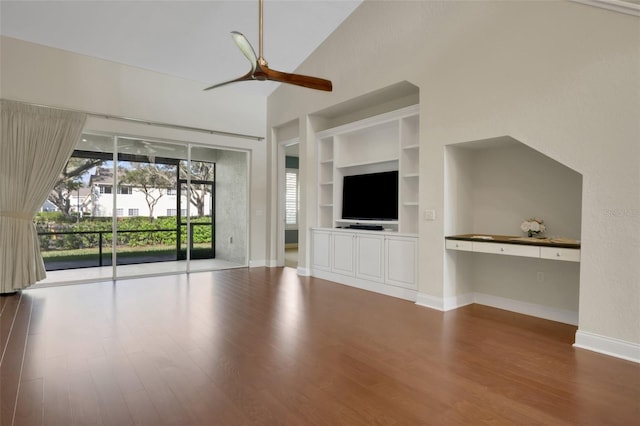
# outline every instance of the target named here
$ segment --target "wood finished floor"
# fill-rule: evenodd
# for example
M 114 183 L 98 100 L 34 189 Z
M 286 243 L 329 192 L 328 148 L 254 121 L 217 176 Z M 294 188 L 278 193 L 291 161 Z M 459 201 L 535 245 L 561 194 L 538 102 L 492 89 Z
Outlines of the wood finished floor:
M 388 425 L 525 424 L 634 425 L 640 420 L 640 365 L 572 347 L 575 327 L 475 305 L 444 313 L 417 306 L 413 303 L 317 279 L 297 276 L 291 268 L 250 268 L 194 274 L 29 290 L 20 295 L 0 297 L 0 360 L 1 425 L 242 425 L 246 424 L 337 425 Z

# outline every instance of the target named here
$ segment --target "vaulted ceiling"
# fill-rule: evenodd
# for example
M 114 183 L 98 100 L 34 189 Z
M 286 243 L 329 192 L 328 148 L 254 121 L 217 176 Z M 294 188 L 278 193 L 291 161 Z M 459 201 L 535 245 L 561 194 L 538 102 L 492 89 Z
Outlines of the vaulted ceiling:
M 9 1 L 1 0 L 0 5 L 0 34 L 10 37 L 195 81 L 201 82 L 203 87 L 241 76 L 251 67 L 231 38 L 230 32 L 234 30 L 243 33 L 258 51 L 258 0 L 196 1 L 177 0 L 169 1 L 33 1 L 27 0 Z M 264 0 L 264 55 L 272 68 L 291 73 L 352 13 L 362 0 Z M 277 87 L 277 83 L 252 81 L 227 86 L 226 90 L 267 95 Z

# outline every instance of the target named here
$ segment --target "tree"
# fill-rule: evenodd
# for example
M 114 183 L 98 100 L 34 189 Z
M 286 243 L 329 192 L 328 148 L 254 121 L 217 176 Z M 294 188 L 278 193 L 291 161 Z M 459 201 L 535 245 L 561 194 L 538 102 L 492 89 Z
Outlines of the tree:
M 175 166 L 143 163 L 134 163 L 133 167 L 125 170 L 119 184 L 129 185 L 144 193 L 146 202 L 149 208 L 149 221 L 153 221 L 154 213 L 154 208 L 165 193 L 166 189 L 175 188 L 176 183 L 175 174 Z
M 73 193 L 83 186 L 82 175 L 89 170 L 102 164 L 103 160 L 99 159 L 91 159 L 71 157 L 66 164 L 53 189 L 48 196 L 48 200 L 55 205 L 66 217 L 70 217 L 71 201 L 71 197 Z
M 184 177 L 191 173 L 191 180 L 196 181 L 213 181 L 215 177 L 215 164 L 206 162 L 192 161 L 190 171 L 186 162 L 181 162 L 180 166 L 181 173 Z M 207 194 L 211 194 L 211 185 L 205 184 L 191 183 L 189 186 L 190 202 L 195 206 L 200 217 L 204 216 L 205 204 Z

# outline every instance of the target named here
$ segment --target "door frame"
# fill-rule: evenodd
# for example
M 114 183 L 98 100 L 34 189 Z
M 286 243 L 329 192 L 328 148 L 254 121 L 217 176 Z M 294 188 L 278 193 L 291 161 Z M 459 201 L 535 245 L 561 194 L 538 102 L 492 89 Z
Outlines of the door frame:
M 286 209 L 285 207 L 286 199 L 286 184 L 285 180 L 286 170 L 286 148 L 300 143 L 299 138 L 294 138 L 278 142 L 277 157 L 277 176 L 278 198 L 277 227 L 276 228 L 277 239 L 276 246 L 276 266 L 284 266 L 285 252 Z

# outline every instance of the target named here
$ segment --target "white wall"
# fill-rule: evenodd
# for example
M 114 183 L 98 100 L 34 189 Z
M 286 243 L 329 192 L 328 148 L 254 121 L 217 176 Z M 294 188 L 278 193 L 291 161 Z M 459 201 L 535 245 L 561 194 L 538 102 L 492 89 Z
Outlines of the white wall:
M 580 240 L 582 185 L 581 175 L 544 155 L 510 138 L 500 138 L 504 143 L 497 146 L 483 146 L 481 141 L 471 149 L 467 144 L 450 145 L 446 152 L 450 153 L 455 150 L 467 150 L 469 159 L 457 168 L 465 181 L 462 190 L 470 201 L 459 211 L 452 212 L 462 224 L 455 226 L 459 233 L 486 233 L 500 235 L 524 235 L 520 229 L 520 225 L 523 220 L 533 217 L 544 219 L 547 229 L 544 236 L 569 238 Z M 454 191 L 445 184 L 445 191 L 450 192 Z
M 8 99 L 103 114 L 128 117 L 152 121 L 259 136 L 265 136 L 266 101 L 262 98 L 243 94 L 239 95 L 227 90 L 204 92 L 202 83 L 180 79 L 107 61 L 55 49 L 6 37 L 0 37 L 0 97 Z M 264 265 L 266 245 L 266 155 L 265 142 L 112 120 L 91 116 L 87 121 L 85 130 L 107 132 L 144 138 L 197 143 L 219 148 L 243 149 L 250 152 L 251 199 L 250 238 L 250 265 Z
M 509 135 L 583 175 L 579 313 L 579 330 L 635 344 L 640 344 L 640 265 L 634 259 L 640 259 L 640 128 L 637 121 L 640 114 L 640 40 L 638 36 L 639 18 L 572 2 L 387 2 L 365 1 L 297 71 L 331 78 L 335 91 L 327 94 L 282 85 L 269 97 L 267 125 L 271 128 L 406 79 L 420 88 L 421 146 L 420 209 L 435 209 L 439 220 L 420 223 L 420 292 L 435 297 L 444 297 L 450 277 L 445 278 L 444 215 L 456 214 L 445 210 L 444 175 L 444 146 L 455 143 Z M 314 154 L 306 155 L 312 132 L 301 131 L 301 160 L 306 157 L 308 170 L 313 170 Z M 305 205 L 310 220 L 314 199 Z

